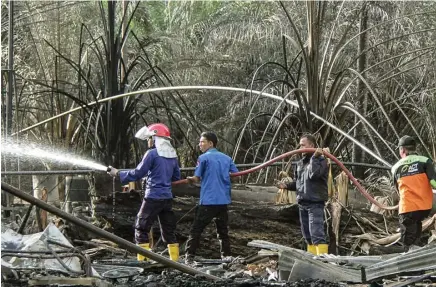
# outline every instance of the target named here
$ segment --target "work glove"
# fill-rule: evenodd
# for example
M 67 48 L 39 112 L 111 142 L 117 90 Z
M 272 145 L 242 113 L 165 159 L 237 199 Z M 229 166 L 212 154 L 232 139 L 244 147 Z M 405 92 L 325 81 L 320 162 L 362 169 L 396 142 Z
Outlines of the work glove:
M 284 183 L 280 181 L 276 180 L 275 181 L 275 186 L 280 189 L 286 189 L 287 187 L 288 186 Z
M 319 148 L 317 148 L 314 154 L 314 157 L 318 157 L 322 155 L 323 153 L 323 149 Z
M 119 174 L 119 170 L 115 168 L 114 169 L 111 165 L 110 167 L 109 165 L 107 173 L 111 176 L 113 177 L 117 177 Z
M 196 183 L 196 182 L 193 176 L 190 176 L 186 177 L 186 179 L 189 185 L 190 183 L 191 185 Z

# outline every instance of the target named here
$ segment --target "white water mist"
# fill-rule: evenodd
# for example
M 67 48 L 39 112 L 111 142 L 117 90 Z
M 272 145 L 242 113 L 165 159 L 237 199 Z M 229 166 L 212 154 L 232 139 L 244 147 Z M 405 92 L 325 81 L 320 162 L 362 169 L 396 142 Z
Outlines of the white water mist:
M 103 171 L 107 169 L 107 167 L 98 163 L 78 157 L 73 154 L 60 151 L 56 151 L 51 148 L 44 147 L 31 143 L 12 143 L 3 141 L 1 145 L 1 153 L 3 158 L 6 155 L 30 159 L 30 158 L 48 160 L 53 162 L 64 163 L 85 167 L 96 170 L 101 170 Z

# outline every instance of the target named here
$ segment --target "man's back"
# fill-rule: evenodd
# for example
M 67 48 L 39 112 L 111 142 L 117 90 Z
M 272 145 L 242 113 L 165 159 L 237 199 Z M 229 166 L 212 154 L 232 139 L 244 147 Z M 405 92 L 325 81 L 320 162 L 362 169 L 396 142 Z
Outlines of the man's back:
M 426 157 L 413 154 L 405 157 L 398 161 L 392 168 L 392 173 L 400 194 L 399 214 L 420 210 L 427 210 L 432 208 L 433 195 L 430 181 L 434 175 L 434 169 L 430 159 Z
M 230 157 L 220 152 L 216 148 L 211 148 L 199 157 L 195 174 L 195 176 L 200 177 L 201 179 L 200 205 L 222 205 L 231 203 L 231 187 L 230 174 L 238 171 L 235 165 Z

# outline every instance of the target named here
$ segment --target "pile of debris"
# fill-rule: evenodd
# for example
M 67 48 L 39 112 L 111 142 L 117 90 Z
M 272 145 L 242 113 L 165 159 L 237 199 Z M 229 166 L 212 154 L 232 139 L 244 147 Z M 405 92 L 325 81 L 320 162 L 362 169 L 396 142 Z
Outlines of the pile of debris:
M 377 256 L 338 256 L 329 254 L 317 256 L 295 248 L 260 240 L 254 240 L 248 243 L 248 247 L 261 248 L 259 252 L 247 257 L 237 257 L 230 260 L 196 258 L 194 269 L 199 270 L 196 276 L 188 275 L 153 261 L 143 262 L 136 261 L 135 255 L 119 248 L 113 242 L 94 239 L 90 241 L 74 240 L 77 246 L 73 246 L 54 224 L 50 223 L 43 232 L 29 235 L 21 235 L 2 225 L 2 286 L 57 286 L 62 285 L 79 286 L 147 286 L 151 287 L 164 286 L 333 286 L 343 286 L 371 282 L 387 283 L 398 287 L 422 281 L 436 282 L 436 244 L 432 243 L 406 253 Z M 213 276 L 216 280 L 205 278 L 202 274 Z
M 332 202 L 326 210 L 332 252 L 343 256 L 330 255 L 314 256 L 302 250 L 304 246 L 299 229 L 298 207 L 294 205 L 250 204 L 235 201 L 230 210 L 230 224 L 233 252 L 241 256 L 226 261 L 212 258 L 219 257 L 219 249 L 213 228 L 206 229 L 203 235 L 203 243 L 199 251 L 195 266 L 189 266 L 179 263 L 170 260 L 163 244 L 152 252 L 143 249 L 130 242 L 134 234 L 122 234 L 127 240 L 90 224 L 88 217 L 69 214 L 3 183 L 2 188 L 57 217 L 63 220 L 63 224 L 51 223 L 42 232 L 25 235 L 14 232 L 21 229 L 18 225 L 2 226 L 2 286 L 44 286 L 48 285 L 93 286 L 284 286 L 343 286 L 370 282 L 387 283 L 393 286 L 404 286 L 413 282 L 427 281 L 434 282 L 436 277 L 436 246 L 433 238 L 436 215 L 423 222 L 423 229 L 432 230 L 426 246 L 404 253 L 381 255 L 369 255 L 373 250 L 386 251 L 395 246 L 400 234 L 396 230 L 397 223 L 382 214 L 369 214 L 368 210 L 354 210 L 337 202 Z M 173 207 L 178 217 L 178 238 L 181 243 L 192 221 L 195 198 L 177 198 Z M 121 230 L 113 227 L 122 226 L 127 233 L 133 232 L 132 223 L 134 215 L 126 208 L 121 224 L 114 215 L 123 204 L 101 209 L 107 213 L 106 222 L 102 227 L 113 232 Z M 136 261 L 136 253 L 139 253 L 155 261 Z
M 76 244 L 81 246 L 73 246 L 54 224 L 50 223 L 43 232 L 27 235 L 21 235 L 4 225 L 2 227 L 1 241 L 2 255 L 2 286 L 56 286 L 60 285 L 81 286 L 220 286 L 277 286 L 272 283 L 277 281 L 277 260 L 268 260 L 269 256 L 275 257 L 275 253 L 262 252 L 249 258 L 237 258 L 231 261 L 208 259 L 198 259 L 195 267 L 199 272 L 199 276 L 195 276 L 184 274 L 179 271 L 167 268 L 163 265 L 152 261 L 144 262 L 136 262 L 135 255 L 117 247 L 113 242 L 94 239 L 90 241 L 74 240 Z M 323 282 L 315 280 L 311 280 L 313 286 L 326 286 Z M 215 282 L 200 275 L 205 274 L 216 276 Z M 257 264 L 246 264 L 256 260 Z M 259 264 L 259 259 L 263 262 Z

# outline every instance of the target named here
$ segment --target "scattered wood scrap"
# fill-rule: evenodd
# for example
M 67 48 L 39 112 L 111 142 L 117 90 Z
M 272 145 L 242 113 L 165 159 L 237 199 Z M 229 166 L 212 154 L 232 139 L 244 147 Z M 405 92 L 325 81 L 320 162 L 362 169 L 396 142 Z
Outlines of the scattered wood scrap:
M 35 278 L 28 281 L 28 286 L 35 286 L 58 285 L 71 285 L 89 286 L 106 287 L 110 287 L 114 285 L 106 281 L 101 280 L 97 278 L 86 277 L 82 278 L 56 277 L 58 276 L 45 276 L 43 277 Z
M 103 252 L 108 252 L 112 254 L 121 255 L 124 257 L 126 257 L 128 253 L 126 250 L 115 247 L 116 245 L 111 242 L 95 239 L 94 239 L 90 241 L 78 240 L 74 240 L 74 242 L 80 244 L 93 247 L 94 248 L 87 249 L 83 251 L 84 253 L 89 255 L 90 256 L 94 256 L 102 253 Z
M 401 235 L 399 231 L 397 233 L 390 235 L 382 237 L 376 236 L 375 234 L 371 233 L 366 233 L 359 235 L 355 235 L 351 237 L 357 238 L 361 240 L 365 240 L 369 242 L 369 244 L 374 245 L 388 245 L 395 242 L 399 239 Z M 435 223 L 436 219 L 436 214 L 431 217 L 423 221 L 422 227 L 422 231 L 424 231 L 431 227 Z

